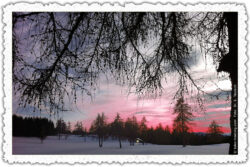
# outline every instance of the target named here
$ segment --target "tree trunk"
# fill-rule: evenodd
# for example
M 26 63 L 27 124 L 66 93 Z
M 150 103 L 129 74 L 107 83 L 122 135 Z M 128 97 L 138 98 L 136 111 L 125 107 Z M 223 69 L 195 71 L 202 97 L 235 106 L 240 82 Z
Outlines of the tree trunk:
M 229 154 L 238 154 L 238 13 L 236 12 L 225 12 L 224 15 L 225 20 L 227 23 L 228 32 L 229 48 L 229 53 L 223 57 L 220 63 L 218 71 L 222 71 L 227 72 L 230 74 L 231 84 L 232 84 L 231 99 L 231 103 L 230 124 L 231 132 L 230 143 Z
M 185 144 L 185 132 L 183 132 L 182 137 L 182 141 L 183 147 L 187 146 Z
M 100 147 L 104 146 L 103 145 L 103 137 L 101 135 L 101 141 L 100 139 L 101 142 Z
M 182 144 L 184 148 L 185 146 L 185 134 L 184 125 L 184 121 L 183 118 L 184 120 L 183 116 L 184 117 L 182 112 Z M 183 109 L 182 110 L 183 112 Z
M 226 20 L 228 25 L 229 43 L 229 51 L 231 58 L 231 62 L 233 62 L 230 73 L 231 83 L 232 81 L 231 101 L 231 107 L 230 124 L 231 132 L 230 143 L 229 154 L 238 154 L 238 101 L 238 52 L 238 13 L 234 12 L 235 13 L 226 13 Z
M 98 139 L 99 137 L 99 147 L 101 147 L 101 137 L 99 135 Z
M 119 144 L 120 148 L 122 148 L 120 136 L 119 138 Z

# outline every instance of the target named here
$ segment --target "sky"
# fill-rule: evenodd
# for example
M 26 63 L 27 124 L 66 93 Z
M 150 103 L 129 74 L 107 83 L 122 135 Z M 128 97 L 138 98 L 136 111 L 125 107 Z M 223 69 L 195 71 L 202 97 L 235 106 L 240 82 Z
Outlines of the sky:
M 155 127 L 160 123 L 164 126 L 168 125 L 171 129 L 175 115 L 173 113 L 174 106 L 177 100 L 173 98 L 176 92 L 178 84 L 178 79 L 175 73 L 170 73 L 165 75 L 167 82 L 163 84 L 163 91 L 161 96 L 155 97 L 148 97 L 140 98 L 135 94 L 132 93 L 128 94 L 128 87 L 119 85 L 112 79 L 107 80 L 103 75 L 98 81 L 98 88 L 94 93 L 93 99 L 83 94 L 77 101 L 75 105 L 71 97 L 65 98 L 65 106 L 69 111 L 61 112 L 59 115 L 51 116 L 49 114 L 45 109 L 41 108 L 41 112 L 34 112 L 34 106 L 28 106 L 24 108 L 18 106 L 18 94 L 13 96 L 13 113 L 18 115 L 27 116 L 46 117 L 55 121 L 59 118 L 63 118 L 66 122 L 70 121 L 74 125 L 77 121 L 81 121 L 85 127 L 89 128 L 92 122 L 98 114 L 103 112 L 106 116 L 109 123 L 113 120 L 118 112 L 124 120 L 129 117 L 136 116 L 139 122 L 144 115 L 146 117 L 148 127 Z M 192 112 L 194 116 L 191 129 L 194 132 L 206 132 L 210 123 L 214 120 L 220 125 L 224 133 L 230 133 L 229 117 L 230 115 L 230 100 L 226 100 L 229 93 L 230 95 L 231 85 L 227 74 L 223 73 L 219 75 L 216 71 L 216 68 L 210 56 L 205 56 L 200 52 L 198 51 L 193 53 L 193 61 L 190 67 L 189 72 L 197 84 L 201 87 L 203 91 L 210 93 L 221 92 L 219 99 L 214 98 L 210 99 L 207 95 L 203 96 L 204 101 L 203 105 L 206 110 L 201 110 L 196 101 L 192 99 L 196 94 L 190 94 L 186 96 L 185 100 L 191 107 Z M 24 25 L 24 28 L 16 31 L 26 31 Z M 31 59 L 33 57 L 27 57 Z
M 168 81 L 164 86 L 162 95 L 158 97 L 150 97 L 140 98 L 135 94 L 128 94 L 128 87 L 117 85 L 114 81 L 105 79 L 105 77 L 101 77 L 99 81 L 99 86 L 92 99 L 91 97 L 85 96 L 78 98 L 76 104 L 74 104 L 73 100 L 69 97 L 65 104 L 69 111 L 61 112 L 59 116 L 49 116 L 48 111 L 44 110 L 40 112 L 33 112 L 34 108 L 31 106 L 24 109 L 19 107 L 17 104 L 18 99 L 13 98 L 13 113 L 24 116 L 35 116 L 40 117 L 40 116 L 49 118 L 55 121 L 59 118 L 63 118 L 66 122 L 70 121 L 74 125 L 77 121 L 81 121 L 85 127 L 89 128 L 92 122 L 98 114 L 103 112 L 107 118 L 107 122 L 111 122 L 118 112 L 125 121 L 127 117 L 136 116 L 139 122 L 145 115 L 149 127 L 155 127 L 160 123 L 165 127 L 167 124 L 171 129 L 175 116 L 173 113 L 173 109 L 176 102 L 173 98 L 175 94 L 177 86 L 177 79 L 175 75 L 168 74 L 167 78 Z M 219 99 L 214 98 L 210 99 L 205 96 L 202 98 L 206 99 L 203 104 L 205 109 L 202 111 L 195 100 L 191 100 L 188 96 L 186 102 L 190 105 L 194 116 L 191 129 L 194 132 L 206 132 L 208 127 L 212 120 L 215 120 L 221 127 L 224 133 L 230 133 L 229 117 L 230 115 L 230 100 L 226 100 L 227 96 L 230 92 L 231 87 L 228 77 L 221 77 L 221 75 L 216 72 L 215 67 L 212 63 L 212 60 L 207 59 L 205 60 L 201 55 L 197 55 L 197 62 L 191 67 L 190 72 L 193 77 L 199 85 L 203 85 L 203 89 L 207 92 L 217 92 L 221 90 L 222 94 Z

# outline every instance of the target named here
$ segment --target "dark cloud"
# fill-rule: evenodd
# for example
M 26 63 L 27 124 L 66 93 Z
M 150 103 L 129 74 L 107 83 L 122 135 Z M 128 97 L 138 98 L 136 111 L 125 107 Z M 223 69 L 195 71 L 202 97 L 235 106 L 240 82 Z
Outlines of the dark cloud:
M 210 100 L 220 100 L 218 99 L 224 100 L 228 100 L 228 102 L 231 96 L 231 90 L 214 90 L 216 91 L 208 92 L 210 94 L 204 94 L 204 99 L 209 101 Z
M 134 113 L 136 115 L 149 113 L 152 111 L 139 111 Z
M 228 103 L 223 103 L 221 104 L 213 104 L 209 105 L 206 107 L 207 109 L 212 108 L 224 108 L 232 106 Z

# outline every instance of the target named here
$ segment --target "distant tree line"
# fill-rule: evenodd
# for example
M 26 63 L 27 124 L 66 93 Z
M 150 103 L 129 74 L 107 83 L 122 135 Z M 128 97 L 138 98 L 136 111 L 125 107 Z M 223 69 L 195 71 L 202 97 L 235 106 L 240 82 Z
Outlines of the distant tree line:
M 69 122 L 68 121 L 67 125 L 63 119 L 59 119 L 58 121 L 57 119 L 56 126 L 56 130 L 58 137 L 59 141 L 61 138 L 63 134 L 65 137 L 65 139 L 67 139 L 69 134 L 71 134 L 71 123 Z
M 98 135 L 99 141 L 99 147 L 103 147 L 103 142 L 106 138 L 110 137 L 118 139 L 119 147 L 122 148 L 121 140 L 128 140 L 131 146 L 133 146 L 135 142 L 139 142 L 143 144 L 147 143 L 167 145 L 183 145 L 183 141 L 187 145 L 203 145 L 208 144 L 229 143 L 229 136 L 225 136 L 221 130 L 221 127 L 214 121 L 212 121 L 206 133 L 198 133 L 190 132 L 188 127 L 184 122 L 185 131 L 181 125 L 175 125 L 180 123 L 178 117 L 174 120 L 172 132 L 169 126 L 163 127 L 161 123 L 155 128 L 148 128 L 146 123 L 147 121 L 144 116 L 140 122 L 135 116 L 129 117 L 124 121 L 123 120 L 118 113 L 114 119 L 111 123 L 107 123 L 107 117 L 103 114 L 98 114 L 96 118 L 93 122 L 90 129 L 89 133 Z M 183 135 L 183 130 L 185 133 L 185 138 Z
M 160 144 L 173 144 L 177 145 L 182 144 L 184 148 L 187 144 L 191 145 L 214 144 L 225 142 L 229 142 L 228 137 L 224 136 L 220 126 L 213 120 L 208 128 L 207 133 L 191 133 L 191 128 L 192 123 L 193 115 L 190 110 L 192 108 L 185 102 L 183 96 L 177 100 L 173 113 L 177 116 L 173 119 L 172 133 L 168 125 L 164 128 L 161 123 L 155 128 L 148 128 L 147 121 L 144 116 L 140 122 L 135 116 L 129 117 L 124 121 L 118 113 L 112 122 L 108 124 L 106 120 L 108 120 L 104 113 L 98 114 L 96 118 L 93 122 L 90 129 L 90 133 L 98 135 L 99 141 L 99 147 L 103 147 L 103 140 L 110 136 L 118 139 L 119 143 L 119 147 L 122 148 L 121 140 L 127 139 L 132 147 L 135 142 L 147 143 Z
M 24 137 L 37 137 L 41 139 L 41 143 L 47 136 L 59 135 L 58 136 L 59 141 L 63 136 L 66 140 L 70 134 L 85 136 L 87 133 L 87 129 L 83 127 L 82 122 L 80 122 L 80 121 L 76 123 L 73 129 L 72 129 L 70 121 L 66 123 L 63 119 L 58 119 L 55 125 L 53 122 L 46 118 L 30 117 L 26 117 L 18 116 L 14 114 L 12 117 L 12 122 L 13 126 L 12 130 L 13 132 L 13 136 Z
M 48 135 L 54 135 L 56 134 L 56 130 L 54 126 L 54 123 L 46 118 L 40 118 L 28 117 L 24 118 L 20 116 L 14 115 L 13 114 L 12 120 L 13 118 L 12 122 L 13 128 L 12 127 L 13 132 L 13 136 L 32 137 L 38 137 L 41 139 L 41 143 Z
M 131 146 L 138 142 L 142 144 L 148 143 L 164 145 L 183 145 L 183 141 L 185 140 L 185 145 L 203 145 L 210 144 L 229 143 L 229 136 L 223 135 L 223 133 L 220 126 L 214 121 L 211 122 L 206 133 L 195 133 L 188 130 L 185 131 L 185 139 L 181 130 L 181 126 L 177 126 L 178 122 L 176 118 L 173 123 L 172 130 L 169 126 L 163 127 L 161 123 L 154 128 L 152 127 L 148 127 L 146 118 L 144 116 L 139 122 L 135 116 L 129 117 L 124 121 L 118 113 L 112 122 L 108 123 L 107 118 L 103 113 L 97 115 L 96 119 L 93 122 L 88 132 L 83 126 L 81 121 L 77 122 L 72 129 L 70 122 L 66 123 L 64 120 L 60 119 L 56 121 L 56 126 L 54 126 L 54 123 L 46 118 L 24 118 L 20 116 L 13 115 L 13 136 L 34 137 L 38 137 L 41 139 L 41 143 L 48 135 L 58 135 L 59 140 L 64 136 L 66 140 L 69 135 L 77 135 L 85 137 L 84 141 L 86 141 L 86 136 L 89 135 L 97 135 L 99 143 L 99 147 L 102 147 L 105 140 L 110 137 L 118 140 L 118 144 L 121 149 L 122 147 L 122 141 L 128 140 Z

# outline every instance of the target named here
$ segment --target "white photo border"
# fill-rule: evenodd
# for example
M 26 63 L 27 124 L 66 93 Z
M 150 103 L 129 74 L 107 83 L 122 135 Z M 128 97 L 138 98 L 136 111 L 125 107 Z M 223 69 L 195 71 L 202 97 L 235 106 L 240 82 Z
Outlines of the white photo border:
M 32 164 L 37 163 L 43 164 L 62 163 L 74 164 L 75 163 L 117 163 L 121 164 L 128 163 L 155 163 L 159 164 L 164 163 L 178 164 L 185 163 L 237 163 L 242 163 L 247 161 L 247 124 L 246 120 L 247 116 L 246 109 L 247 103 L 246 76 L 247 66 L 246 68 L 247 56 L 247 42 L 246 38 L 247 32 L 247 15 L 245 6 L 243 4 L 231 3 L 218 4 L 204 3 L 185 4 L 179 3 L 175 4 L 169 3 L 148 3 L 148 2 L 137 4 L 130 2 L 123 5 L 119 3 L 100 3 L 96 2 L 90 3 L 85 2 L 81 3 L 69 3 L 65 4 L 53 3 L 35 3 L 20 2 L 16 3 L 12 3 L 2 7 L 3 14 L 2 21 L 4 26 L 2 31 L 4 31 L 3 40 L 4 49 L 3 54 L 4 70 L 3 68 L 4 80 L 4 107 L 5 111 L 2 116 L 4 125 L 3 130 L 4 135 L 2 147 L 3 151 L 3 160 L 11 164 L 14 163 L 28 163 Z M 12 67 L 12 12 L 31 11 L 49 11 L 58 12 L 62 11 L 73 12 L 77 11 L 86 12 L 100 12 L 117 11 L 121 12 L 130 11 L 158 11 L 176 11 L 197 12 L 202 10 L 203 11 L 212 11 L 216 12 L 229 11 L 238 12 L 238 39 L 239 43 L 238 50 L 238 73 L 238 155 L 31 155 L 12 155 Z

